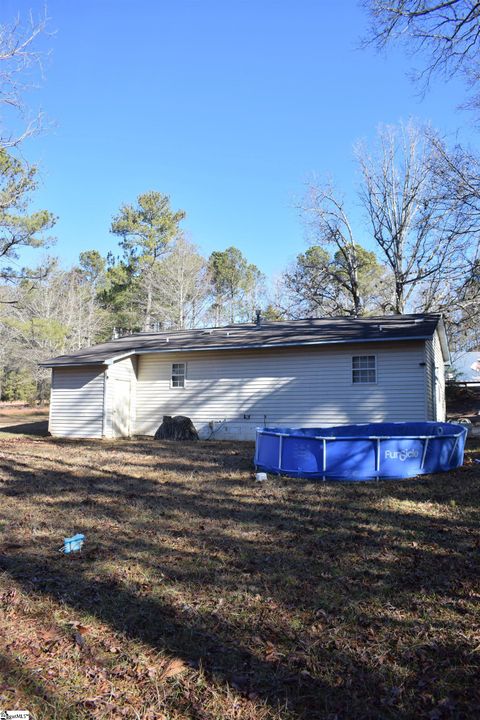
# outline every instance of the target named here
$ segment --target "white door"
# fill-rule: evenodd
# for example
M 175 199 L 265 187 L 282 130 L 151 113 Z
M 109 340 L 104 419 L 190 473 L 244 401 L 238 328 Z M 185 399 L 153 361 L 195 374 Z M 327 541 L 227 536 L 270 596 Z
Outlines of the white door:
M 121 379 L 113 379 L 112 419 L 112 432 L 114 437 L 128 437 L 130 434 L 131 400 L 131 384 L 129 380 Z

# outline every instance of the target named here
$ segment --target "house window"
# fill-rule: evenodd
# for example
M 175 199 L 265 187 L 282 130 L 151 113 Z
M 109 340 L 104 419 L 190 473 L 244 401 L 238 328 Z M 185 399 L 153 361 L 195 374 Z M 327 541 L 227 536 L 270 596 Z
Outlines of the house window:
M 376 356 L 372 355 L 366 355 L 362 356 L 352 356 L 352 383 L 376 383 Z
M 172 363 L 171 383 L 171 387 L 176 388 L 185 387 L 186 369 L 186 363 Z

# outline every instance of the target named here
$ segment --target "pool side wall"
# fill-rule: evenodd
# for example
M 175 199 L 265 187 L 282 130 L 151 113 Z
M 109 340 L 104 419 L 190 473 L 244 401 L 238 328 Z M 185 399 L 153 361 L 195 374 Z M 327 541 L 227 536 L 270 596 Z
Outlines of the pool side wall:
M 447 423 L 389 423 L 309 429 L 267 428 L 258 430 L 254 462 L 257 469 L 275 474 L 315 479 L 353 481 L 387 478 L 398 479 L 451 470 L 462 465 L 466 431 L 463 426 Z

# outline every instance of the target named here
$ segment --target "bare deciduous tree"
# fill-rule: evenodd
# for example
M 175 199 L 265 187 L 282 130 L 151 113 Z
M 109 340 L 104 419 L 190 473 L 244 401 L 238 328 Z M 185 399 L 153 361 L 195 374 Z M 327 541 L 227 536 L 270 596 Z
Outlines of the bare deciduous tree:
M 470 84 L 475 87 L 480 79 L 480 2 L 476 0 L 364 0 L 363 4 L 369 12 L 371 19 L 371 31 L 369 40 L 382 49 L 391 41 L 400 40 L 408 43 L 425 58 L 425 65 L 417 74 L 417 79 L 422 79 L 427 84 L 433 74 L 439 72 L 448 78 L 459 72 L 466 75 Z M 477 93 L 472 101 L 478 108 L 480 99 Z
M 360 259 L 353 231 L 343 201 L 336 193 L 331 184 L 321 185 L 312 183 L 309 187 L 300 210 L 307 227 L 309 237 L 313 245 L 323 248 L 332 249 L 337 256 L 342 269 L 342 273 L 335 273 L 334 286 L 341 287 L 350 298 L 352 314 L 357 315 L 361 314 L 363 309 L 359 280 Z M 323 271 L 330 276 L 330 283 L 324 277 L 325 301 L 332 300 L 330 289 L 332 279 L 331 272 L 326 266 Z
M 16 286 L 4 286 L 0 288 L 7 299 L 14 299 L 15 303 L 6 303 L 0 311 L 0 327 L 4 348 L 3 366 L 12 368 L 16 372 L 26 370 L 35 383 L 40 399 L 46 399 L 50 373 L 46 369 L 39 367 L 38 363 L 53 355 L 74 351 L 96 340 L 108 323 L 107 315 L 95 299 L 95 288 L 90 277 L 86 277 L 84 269 L 77 267 L 66 270 L 60 269 L 55 259 L 49 258 L 42 263 L 42 267 L 50 267 L 48 274 L 32 281 L 23 281 Z M 39 272 L 34 270 L 32 274 L 38 278 Z
M 442 282 L 430 282 L 423 292 L 425 302 L 431 299 L 434 308 L 444 313 L 449 327 L 451 338 L 459 338 L 459 342 L 470 344 L 470 337 L 478 337 L 480 330 L 480 159 L 476 153 L 459 145 L 449 148 L 442 138 L 436 133 L 428 131 L 428 139 L 433 149 L 431 157 L 437 195 L 445 215 L 460 218 L 465 240 L 463 254 L 458 263 L 456 273 L 451 273 L 450 278 L 441 278 Z
M 450 206 L 453 202 L 459 211 L 463 213 L 466 226 L 471 234 L 478 237 L 480 232 L 480 158 L 477 153 L 460 145 L 449 148 L 440 136 L 432 131 L 428 131 L 428 138 L 433 150 L 432 157 L 437 186 L 446 206 Z
M 153 305 L 155 317 L 159 319 L 164 326 L 181 329 L 198 327 L 202 322 L 210 300 L 208 271 L 206 261 L 200 254 L 197 247 L 180 234 L 176 240 L 170 253 L 159 264 L 155 277 L 153 292 Z
M 455 283 L 464 271 L 464 261 L 468 243 L 468 228 L 463 215 L 456 203 L 447 206 L 435 172 L 435 151 L 426 134 L 412 124 L 405 126 L 380 128 L 377 149 L 371 156 L 363 145 L 357 146 L 356 153 L 362 175 L 361 196 L 375 243 L 393 275 L 395 286 L 393 308 L 396 313 L 404 313 L 407 305 L 428 283 L 431 287 L 445 283 Z
M 39 130 L 42 124 L 42 113 L 32 113 L 25 101 L 25 93 L 37 85 L 43 71 L 42 64 L 44 53 L 38 49 L 38 38 L 45 32 L 47 21 L 46 13 L 36 20 L 31 13 L 26 23 L 21 21 L 19 16 L 13 22 L 0 24 L 0 147 L 7 148 L 19 145 L 26 138 Z M 13 131 L 12 126 L 18 129 Z

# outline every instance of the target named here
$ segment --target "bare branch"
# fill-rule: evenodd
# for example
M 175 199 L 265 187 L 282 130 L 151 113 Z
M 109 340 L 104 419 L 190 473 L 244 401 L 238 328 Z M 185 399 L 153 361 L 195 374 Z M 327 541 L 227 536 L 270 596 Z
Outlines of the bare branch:
M 5 148 L 16 147 L 28 137 L 37 132 L 42 128 L 44 118 L 41 112 L 32 115 L 24 100 L 25 93 L 38 85 L 39 80 L 43 79 L 43 65 L 45 53 L 38 48 L 39 37 L 45 33 L 48 19 L 45 9 L 43 13 L 37 20 L 31 14 L 27 22 L 22 24 L 18 16 L 13 23 L 0 25 L 0 147 Z M 12 127 L 19 128 L 13 131 Z
M 476 0 L 446 0 L 440 3 L 433 0 L 363 0 L 363 4 L 370 16 L 371 22 L 370 34 L 363 44 L 372 44 L 380 49 L 395 41 L 403 42 L 421 58 L 421 68 L 415 72 L 415 79 L 421 82 L 422 91 L 426 90 L 433 76 L 439 74 L 448 79 L 459 73 L 463 74 L 469 86 L 474 89 L 474 94 L 468 104 L 478 111 L 480 107 L 480 96 L 476 89 L 480 75 L 480 2 Z
M 446 288 L 449 292 L 448 301 L 452 307 L 453 294 L 462 276 L 467 271 L 472 250 L 470 235 L 472 231 L 471 219 L 465 213 L 463 203 L 454 198 L 445 185 L 445 179 L 439 171 L 440 147 L 432 131 L 416 127 L 411 123 L 405 126 L 380 128 L 377 151 L 371 157 L 362 145 L 356 149 L 363 180 L 361 196 L 374 240 L 394 276 L 395 286 L 395 312 L 403 314 L 412 303 L 417 310 L 437 309 L 446 303 Z

